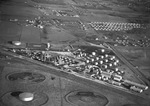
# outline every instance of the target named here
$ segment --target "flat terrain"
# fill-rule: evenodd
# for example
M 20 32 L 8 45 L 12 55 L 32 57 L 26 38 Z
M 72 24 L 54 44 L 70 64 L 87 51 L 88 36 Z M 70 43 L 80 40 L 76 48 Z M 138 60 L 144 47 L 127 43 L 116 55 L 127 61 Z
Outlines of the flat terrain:
M 150 76 L 150 71 L 149 73 L 150 65 L 149 67 L 150 59 L 150 54 L 149 56 L 150 52 L 150 49 L 148 48 L 123 48 L 125 49 L 118 48 L 118 52 L 119 50 L 123 56 L 135 67 L 149 80 Z
M 137 0 L 1 0 L 0 3 L 0 106 L 149 106 L 150 92 L 150 30 L 149 32 L 150 24 L 150 2 L 146 0 L 141 1 Z M 17 46 L 12 45 L 12 41 L 20 41 L 23 45 L 17 47 L 17 48 L 21 47 L 25 48 L 26 44 L 45 45 L 50 42 L 53 50 L 65 50 L 72 51 L 72 45 L 84 45 L 88 46 L 92 44 L 100 47 L 111 48 L 122 65 L 117 67 L 126 73 L 123 78 L 149 87 L 141 93 L 135 93 L 131 91 L 126 91 L 122 90 L 118 87 L 112 87 L 107 84 L 102 84 L 64 72 L 56 67 L 46 65 L 37 61 L 31 61 L 32 59 L 21 58 L 21 55 L 17 57 L 15 53 L 3 52 L 7 48 L 12 48 Z M 17 96 L 22 92 L 30 92 L 34 94 L 34 99 L 29 102 L 21 101 Z M 88 51 L 96 50 L 94 47 Z

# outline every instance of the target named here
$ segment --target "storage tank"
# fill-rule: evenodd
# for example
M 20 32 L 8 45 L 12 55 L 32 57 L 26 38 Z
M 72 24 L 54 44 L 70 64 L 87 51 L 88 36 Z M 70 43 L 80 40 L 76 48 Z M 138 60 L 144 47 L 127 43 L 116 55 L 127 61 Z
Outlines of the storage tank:
M 136 92 L 141 93 L 143 92 L 143 90 L 137 87 L 133 86 L 131 86 L 130 89 Z

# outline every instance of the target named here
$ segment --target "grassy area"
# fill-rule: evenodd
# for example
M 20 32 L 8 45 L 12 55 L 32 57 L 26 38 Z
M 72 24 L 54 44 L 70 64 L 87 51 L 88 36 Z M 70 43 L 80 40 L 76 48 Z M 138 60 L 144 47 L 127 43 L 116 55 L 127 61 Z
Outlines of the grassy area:
M 135 48 L 118 48 L 119 51 L 123 56 L 124 54 L 125 58 L 134 66 L 139 68 L 138 69 L 142 74 L 146 76 L 146 77 L 150 82 L 150 49 L 144 49 L 140 48 L 142 49 L 138 48 L 137 49 Z
M 30 0 L 37 3 L 46 4 L 59 5 L 65 5 L 64 0 Z
M 47 41 L 52 42 L 56 42 L 67 41 L 65 42 L 70 41 L 77 39 L 76 38 L 75 36 L 74 36 L 68 31 L 64 29 L 61 29 L 54 26 L 46 26 L 43 31 L 42 36 L 41 34 L 41 38 L 46 40 Z
M 0 41 L 4 42 L 3 41 L 15 40 L 19 40 L 20 39 L 22 27 L 21 27 L 18 25 L 14 23 L 8 22 L 1 22 L 0 25 Z

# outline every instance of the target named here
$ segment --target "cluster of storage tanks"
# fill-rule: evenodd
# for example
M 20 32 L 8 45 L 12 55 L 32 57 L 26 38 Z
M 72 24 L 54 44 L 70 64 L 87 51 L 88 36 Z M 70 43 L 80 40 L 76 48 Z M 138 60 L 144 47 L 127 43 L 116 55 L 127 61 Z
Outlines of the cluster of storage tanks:
M 79 70 L 79 72 L 84 71 L 84 73 L 92 75 L 91 76 L 91 77 L 96 79 L 101 80 L 106 82 L 117 86 L 121 86 L 133 91 L 141 93 L 143 91 L 148 89 L 148 86 L 134 82 L 130 81 L 131 80 L 124 79 L 123 75 L 124 77 L 125 72 L 121 70 L 119 70 L 119 67 L 121 64 L 118 58 L 115 54 L 107 54 L 107 52 L 109 52 L 102 48 L 103 49 L 100 49 L 98 53 L 95 51 L 94 51 L 89 54 L 88 52 L 87 54 L 85 50 L 80 49 L 73 53 L 75 56 L 85 62 L 84 68 L 84 70 L 82 66 L 82 68 L 78 68 Z
M 70 55 L 71 56 L 65 55 L 65 52 L 59 52 L 51 51 L 35 50 L 31 50 L 26 48 L 24 49 L 13 49 L 12 52 L 14 52 L 20 55 L 26 56 L 34 60 L 37 60 L 42 62 L 43 63 L 48 64 L 52 64 L 59 67 L 64 70 L 68 69 L 73 71 L 77 73 L 84 73 L 84 75 L 89 75 L 91 79 L 92 78 L 103 81 L 110 84 L 117 86 L 119 86 L 135 91 L 140 93 L 148 89 L 148 86 L 127 80 L 128 79 L 124 79 L 124 76 L 125 72 L 119 69 L 122 63 L 116 55 L 112 52 L 103 48 L 101 48 L 97 50 L 94 49 L 90 51 L 85 49 L 78 49 L 74 51 L 68 52 Z
M 134 28 L 142 28 L 144 27 L 140 24 L 134 23 L 121 23 L 107 22 L 92 22 L 88 24 L 92 25 L 90 26 L 92 27 L 96 30 L 107 31 L 123 31 L 132 30 Z

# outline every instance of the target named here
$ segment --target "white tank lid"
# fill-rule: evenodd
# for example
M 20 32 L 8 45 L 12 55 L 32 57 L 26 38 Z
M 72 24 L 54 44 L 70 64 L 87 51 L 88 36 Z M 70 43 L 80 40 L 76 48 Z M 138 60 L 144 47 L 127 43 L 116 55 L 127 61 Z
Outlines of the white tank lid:
M 32 101 L 34 98 L 34 94 L 29 92 L 24 92 L 20 94 L 19 95 L 20 100 L 25 101 Z
M 18 46 L 22 44 L 21 43 L 20 41 L 12 41 L 13 44 Z

